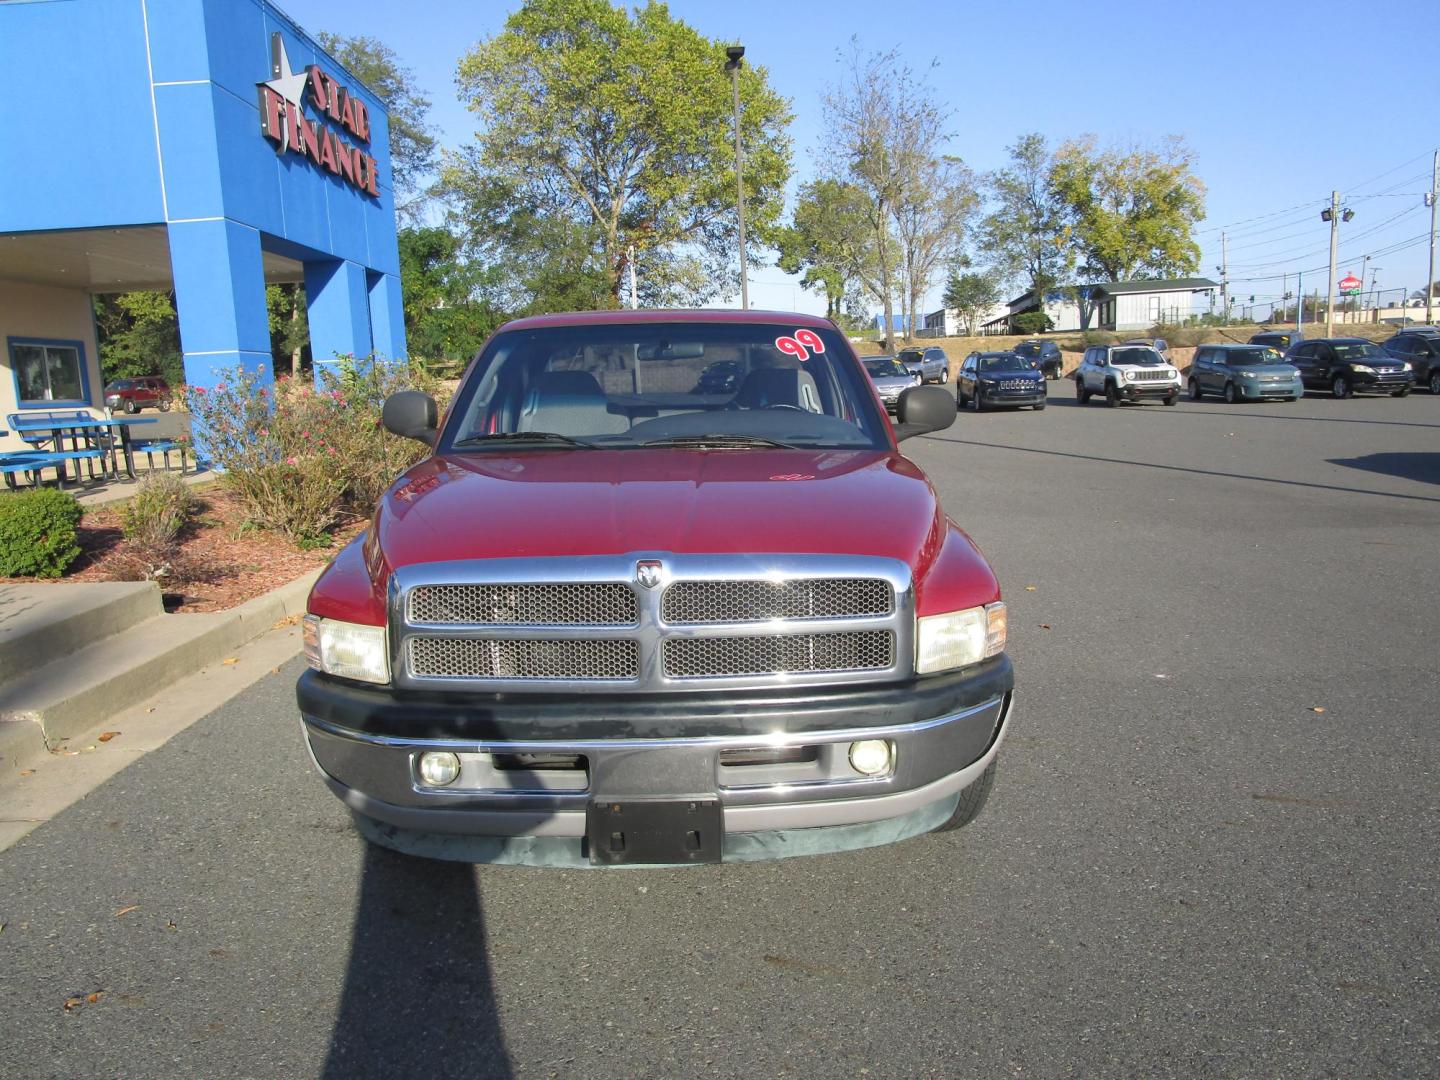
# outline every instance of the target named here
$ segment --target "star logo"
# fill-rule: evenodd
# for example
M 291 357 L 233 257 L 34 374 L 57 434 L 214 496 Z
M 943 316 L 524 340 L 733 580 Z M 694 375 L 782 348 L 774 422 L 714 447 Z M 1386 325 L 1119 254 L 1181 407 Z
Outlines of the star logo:
M 263 84 L 296 108 L 301 108 L 304 89 L 308 77 L 305 71 L 296 74 L 292 71 L 281 35 L 277 32 L 272 35 L 272 62 L 271 66 L 272 80 Z

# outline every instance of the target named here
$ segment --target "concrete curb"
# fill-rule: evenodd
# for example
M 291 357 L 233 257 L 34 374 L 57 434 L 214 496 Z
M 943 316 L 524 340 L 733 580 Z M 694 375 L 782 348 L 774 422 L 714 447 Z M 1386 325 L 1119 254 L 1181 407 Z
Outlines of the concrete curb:
M 300 578 L 227 611 L 193 615 L 165 615 L 135 628 L 139 630 L 156 627 L 175 638 L 167 648 L 117 660 L 117 669 L 107 677 L 59 694 L 39 707 L 0 723 L 0 763 L 12 768 L 102 724 L 110 716 L 133 703 L 153 696 L 176 682 L 226 658 L 233 650 L 270 630 L 276 622 L 304 611 L 310 588 L 324 568 L 318 568 Z

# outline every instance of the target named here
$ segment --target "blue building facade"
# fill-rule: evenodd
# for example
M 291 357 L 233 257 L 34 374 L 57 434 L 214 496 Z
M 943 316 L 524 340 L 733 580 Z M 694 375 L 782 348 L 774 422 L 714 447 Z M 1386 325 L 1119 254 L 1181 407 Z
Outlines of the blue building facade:
M 93 408 L 103 405 L 90 294 L 174 288 L 187 382 L 209 388 L 237 365 L 271 372 L 271 343 L 265 295 L 266 282 L 304 282 L 312 357 L 321 366 L 344 354 L 396 359 L 406 356 L 386 105 L 268 0 L 14 0 L 0 5 L 0 66 L 10 73 L 0 123 L 0 365 L 0 415 L 72 403 Z

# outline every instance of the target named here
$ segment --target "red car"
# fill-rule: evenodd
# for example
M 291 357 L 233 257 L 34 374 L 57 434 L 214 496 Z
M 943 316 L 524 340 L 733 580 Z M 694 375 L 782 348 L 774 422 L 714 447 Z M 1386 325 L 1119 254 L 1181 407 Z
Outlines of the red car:
M 552 865 L 679 864 L 766 858 L 875 845 L 968 823 L 986 802 L 1012 709 L 1013 670 L 1005 651 L 1006 615 L 995 576 L 971 540 L 944 512 L 927 476 L 897 450 L 896 440 L 946 427 L 956 418 L 952 396 L 936 387 L 906 390 L 893 426 L 848 341 L 828 320 L 794 314 L 729 311 L 620 311 L 527 318 L 501 327 L 471 364 L 443 421 L 429 396 L 409 390 L 385 402 L 386 428 L 430 444 L 434 453 L 400 477 L 382 498 L 369 532 L 345 548 L 312 588 L 304 627 L 309 669 L 296 686 L 309 752 L 368 840 L 423 857 Z M 738 365 L 734 387 L 703 378 L 719 362 Z
M 113 411 L 122 411 L 133 414 L 145 407 L 154 407 L 167 412 L 171 406 L 172 396 L 170 388 L 164 379 L 157 376 L 144 376 L 117 379 L 105 386 L 105 404 Z

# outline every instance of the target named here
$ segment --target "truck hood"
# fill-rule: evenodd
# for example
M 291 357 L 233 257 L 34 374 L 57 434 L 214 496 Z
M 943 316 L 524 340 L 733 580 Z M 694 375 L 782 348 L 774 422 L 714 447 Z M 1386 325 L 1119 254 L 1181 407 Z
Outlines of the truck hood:
M 434 456 L 409 469 L 383 496 L 368 534 L 342 551 L 313 588 L 308 609 L 316 615 L 376 625 L 385 622 L 387 586 L 393 570 L 427 562 L 644 553 L 703 554 L 848 554 L 894 558 L 909 566 L 916 585 L 916 614 L 925 615 L 983 605 L 1000 597 L 996 577 L 969 537 L 945 516 L 933 487 L 920 469 L 895 450 L 666 450 L 552 450 Z

